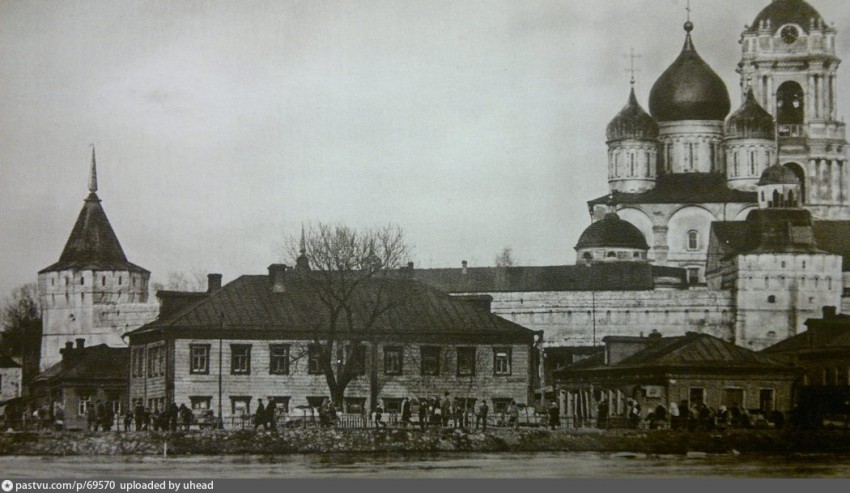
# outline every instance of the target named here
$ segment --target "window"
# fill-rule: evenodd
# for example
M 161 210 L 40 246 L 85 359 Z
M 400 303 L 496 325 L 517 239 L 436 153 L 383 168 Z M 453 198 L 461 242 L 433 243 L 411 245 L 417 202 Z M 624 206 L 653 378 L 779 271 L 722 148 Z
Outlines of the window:
M 190 344 L 190 374 L 209 374 L 209 365 L 210 345 L 206 344 Z
M 78 416 L 84 416 L 91 405 L 91 397 L 88 395 L 80 395 L 78 398 Z
M 131 355 L 131 373 L 133 377 L 140 377 L 144 376 L 144 347 L 133 347 Z
M 231 396 L 231 409 L 232 415 L 250 415 L 250 406 L 251 396 Z
M 744 403 L 744 390 L 740 388 L 724 388 L 723 393 L 722 404 L 730 408 L 734 406 L 737 406 L 741 408 L 745 408 Z
M 308 405 L 312 408 L 320 408 L 323 402 L 329 398 L 325 396 L 307 396 L 306 398 Z
M 420 348 L 420 355 L 421 359 L 420 372 L 422 376 L 437 376 L 440 372 L 440 348 L 432 346 L 424 346 Z
M 211 396 L 191 396 L 189 397 L 191 409 L 194 411 L 203 411 L 211 409 Z
M 699 236 L 698 231 L 692 230 L 687 233 L 687 240 L 688 250 L 695 250 L 699 249 Z
M 269 346 L 269 373 L 275 375 L 285 375 L 289 374 L 289 354 L 290 346 L 285 344 L 273 344 Z
M 148 377 L 157 377 L 165 374 L 165 346 L 161 345 L 153 347 L 148 347 L 147 352 L 147 369 Z
M 769 295 L 767 299 L 768 303 L 770 303 L 772 304 L 776 302 L 776 296 L 774 295 Z
M 322 355 L 322 347 L 317 344 L 313 344 L 308 347 L 308 374 L 323 374 Z
M 689 395 L 689 401 L 690 405 L 697 405 L 701 403 L 705 402 L 705 389 L 701 388 L 690 388 Z
M 80 281 L 80 285 L 84 285 L 85 283 L 84 277 L 81 276 Z
M 493 365 L 494 369 L 494 375 L 511 375 L 511 348 L 494 348 L 494 361 Z
M 688 284 L 698 284 L 700 280 L 700 268 L 688 268 L 687 270 Z
M 354 414 L 363 414 L 365 411 L 365 406 L 366 398 L 356 397 L 346 397 L 344 400 L 344 412 Z
M 475 376 L 475 363 L 476 349 L 473 347 L 459 347 L 457 350 L 457 376 Z
M 365 375 L 366 371 L 365 365 L 366 357 L 366 346 L 361 344 L 358 344 L 347 347 L 347 357 L 350 358 L 352 373 L 355 375 Z
M 268 402 L 270 406 L 273 402 L 277 413 L 289 413 L 289 408 L 290 396 L 268 396 Z
M 774 389 L 760 389 L 759 394 L 759 408 L 765 413 L 771 413 L 774 409 Z
M 506 412 L 509 405 L 512 399 L 508 398 L 497 398 L 495 397 L 491 399 L 493 406 L 493 412 L 497 414 L 502 414 Z
M 251 345 L 237 344 L 231 344 L 231 374 L 250 374 Z
M 106 284 L 106 277 L 104 276 L 102 276 L 102 286 L 105 286 Z
M 384 373 L 387 375 L 398 375 L 402 374 L 402 347 L 384 347 Z

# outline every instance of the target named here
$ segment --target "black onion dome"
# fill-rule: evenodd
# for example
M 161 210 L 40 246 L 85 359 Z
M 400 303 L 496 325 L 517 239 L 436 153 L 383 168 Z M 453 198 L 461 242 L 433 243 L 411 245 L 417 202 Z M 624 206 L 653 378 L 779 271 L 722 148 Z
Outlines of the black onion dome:
M 812 19 L 816 21 L 822 21 L 822 17 L 816 9 L 803 0 L 773 0 L 770 4 L 763 9 L 757 16 L 749 28 L 749 32 L 755 32 L 759 30 L 762 22 L 770 20 L 771 29 L 778 30 L 782 25 L 794 23 L 798 25 L 805 30 L 809 29 Z
M 775 134 L 775 123 L 773 118 L 757 101 L 751 88 L 750 88 L 747 93 L 741 107 L 734 113 L 730 117 L 727 121 L 725 131 L 727 138 L 736 138 L 773 139 Z
M 679 56 L 655 83 L 650 93 L 649 106 L 652 116 L 660 122 L 691 120 L 725 120 L 731 108 L 730 98 L 726 87 L 721 79 L 699 55 L 694 48 L 689 31 L 683 49 Z M 687 31 L 693 28 L 690 23 L 685 26 Z
M 640 105 L 637 100 L 634 91 L 632 87 L 627 104 L 623 108 L 607 126 L 606 136 L 608 141 L 631 139 L 640 140 L 651 140 L 657 138 L 658 134 L 658 127 L 657 123 Z
M 578 249 L 605 247 L 628 248 L 648 250 L 649 247 L 644 236 L 638 228 L 627 221 L 620 219 L 616 213 L 608 213 L 603 219 L 592 224 L 583 232 L 575 248 Z
M 788 168 L 778 164 L 775 164 L 765 169 L 765 170 L 762 174 L 758 183 L 758 186 L 771 185 L 800 185 L 801 183 L 795 173 Z

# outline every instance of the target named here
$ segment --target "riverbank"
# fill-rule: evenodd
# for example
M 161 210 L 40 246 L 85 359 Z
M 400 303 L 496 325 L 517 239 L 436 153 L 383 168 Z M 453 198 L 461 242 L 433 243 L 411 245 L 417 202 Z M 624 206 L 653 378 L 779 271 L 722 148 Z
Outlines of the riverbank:
M 0 455 L 29 455 L 52 456 L 81 455 L 162 455 L 166 450 L 168 455 L 292 454 L 434 452 L 623 452 L 654 454 L 684 454 L 690 452 L 721 453 L 815 453 L 819 452 L 850 453 L 850 431 L 791 432 L 768 430 L 728 430 L 724 432 L 640 431 L 551 431 L 540 429 L 494 429 L 484 433 L 445 429 L 425 431 L 398 429 L 381 430 L 369 429 L 293 429 L 278 433 L 245 431 L 193 431 L 188 433 L 134 432 L 57 432 L 0 434 Z

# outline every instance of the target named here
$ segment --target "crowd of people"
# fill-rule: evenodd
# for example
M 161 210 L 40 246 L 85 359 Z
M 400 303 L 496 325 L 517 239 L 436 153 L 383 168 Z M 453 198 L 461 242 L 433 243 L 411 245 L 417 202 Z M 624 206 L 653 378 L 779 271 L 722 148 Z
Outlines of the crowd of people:
M 702 402 L 689 403 L 686 399 L 678 403 L 670 403 L 669 410 L 664 404 L 659 404 L 644 416 L 639 402 L 633 399 L 627 399 L 625 407 L 625 417 L 629 427 L 635 429 L 640 428 L 644 425 L 650 429 L 697 430 L 709 431 L 731 427 L 736 428 L 749 428 L 754 426 L 753 418 L 746 409 L 742 408 L 736 403 L 729 406 L 721 405 L 716 410 Z M 609 403 L 603 399 L 597 404 L 596 422 L 598 427 L 602 428 L 611 427 L 615 416 L 611 415 Z M 766 422 L 771 423 L 774 428 L 782 428 L 785 424 L 785 416 L 779 411 L 774 410 L 761 418 Z

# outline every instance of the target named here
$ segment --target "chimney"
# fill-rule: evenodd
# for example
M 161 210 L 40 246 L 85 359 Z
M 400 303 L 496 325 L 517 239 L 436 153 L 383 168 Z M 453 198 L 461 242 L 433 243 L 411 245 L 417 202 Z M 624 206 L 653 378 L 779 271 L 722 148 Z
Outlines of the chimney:
M 70 341 L 67 341 L 64 348 L 59 351 L 60 355 L 62 355 L 63 359 L 69 356 L 74 350 L 74 343 Z
M 468 271 L 468 264 L 467 260 L 462 260 L 462 273 L 463 275 L 467 275 Z
M 210 293 L 220 289 L 222 285 L 222 274 L 216 273 L 211 273 L 207 275 L 208 279 L 208 287 L 207 292 Z
M 75 340 L 77 349 L 83 349 L 85 346 L 85 339 L 83 338 L 78 338 L 76 339 Z
M 276 293 L 281 293 L 285 292 L 285 282 L 287 266 L 283 264 L 271 264 L 268 268 L 270 282 L 272 287 L 272 291 Z
M 834 318 L 837 316 L 837 308 L 834 306 L 824 306 L 823 308 L 822 306 L 823 319 L 827 319 Z
M 401 270 L 405 277 L 409 279 L 413 279 L 415 270 L 414 269 L 414 262 L 407 262 L 407 266 L 402 268 Z

